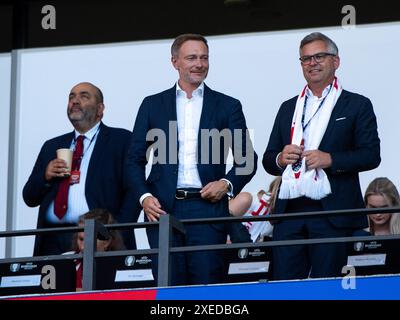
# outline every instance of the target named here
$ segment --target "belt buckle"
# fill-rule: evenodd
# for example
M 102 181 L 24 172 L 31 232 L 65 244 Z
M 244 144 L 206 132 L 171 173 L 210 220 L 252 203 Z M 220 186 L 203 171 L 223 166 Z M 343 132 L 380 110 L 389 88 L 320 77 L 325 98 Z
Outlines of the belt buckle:
M 181 200 L 186 199 L 188 192 L 185 190 L 177 190 L 177 193 L 179 193 L 183 192 L 184 195 L 182 196 L 184 197 L 178 196 L 176 193 L 175 197 L 176 199 Z

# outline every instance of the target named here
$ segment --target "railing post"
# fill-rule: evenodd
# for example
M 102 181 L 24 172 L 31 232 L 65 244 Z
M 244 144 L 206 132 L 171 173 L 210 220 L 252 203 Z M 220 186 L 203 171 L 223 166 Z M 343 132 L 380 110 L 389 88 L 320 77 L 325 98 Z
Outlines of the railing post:
M 157 286 L 160 287 L 166 286 L 170 286 L 171 272 L 171 265 L 170 250 L 172 241 L 173 233 L 173 228 L 180 232 L 184 234 L 185 232 L 183 224 L 177 219 L 169 214 L 160 216 L 159 225 L 159 237 L 158 270 L 158 281 Z
M 95 289 L 96 269 L 96 262 L 94 258 L 94 253 L 97 247 L 97 231 L 96 224 L 99 224 L 93 219 L 87 219 L 84 223 L 84 242 L 83 265 L 83 269 L 82 290 L 86 291 L 90 291 Z
M 159 221 L 159 242 L 158 265 L 158 284 L 157 282 L 158 287 L 169 286 L 170 284 L 170 277 L 171 273 L 170 266 L 170 246 L 172 238 L 172 230 L 171 217 L 170 213 L 165 215 L 161 215 Z

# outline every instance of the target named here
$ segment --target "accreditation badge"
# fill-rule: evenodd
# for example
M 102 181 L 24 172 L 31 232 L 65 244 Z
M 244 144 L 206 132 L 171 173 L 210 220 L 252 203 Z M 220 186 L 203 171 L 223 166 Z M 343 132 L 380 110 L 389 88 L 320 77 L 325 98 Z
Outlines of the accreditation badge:
M 72 171 L 71 172 L 70 181 L 70 185 L 77 184 L 79 183 L 80 179 L 80 171 L 78 170 L 74 170 Z

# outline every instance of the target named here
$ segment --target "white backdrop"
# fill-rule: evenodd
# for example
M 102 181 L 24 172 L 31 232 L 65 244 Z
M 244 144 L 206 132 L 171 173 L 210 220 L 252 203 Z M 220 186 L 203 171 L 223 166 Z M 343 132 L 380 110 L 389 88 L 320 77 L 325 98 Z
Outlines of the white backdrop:
M 0 155 L 0 230 L 6 230 L 6 221 L 7 199 L 7 179 L 8 177 L 6 168 L 8 167 L 8 153 L 9 125 L 10 88 L 11 72 L 11 54 L 7 53 L 8 54 L 0 54 L 0 106 L 0 145 L 3 146 Z M 4 258 L 5 238 L 0 238 L 0 258 Z
M 400 65 L 398 61 L 400 30 L 400 23 L 361 26 L 349 31 L 339 28 L 329 28 L 208 37 L 210 49 L 210 71 L 206 83 L 211 87 L 241 100 L 247 120 L 248 127 L 254 130 L 254 144 L 259 157 L 259 168 L 256 175 L 246 189 L 252 192 L 267 186 L 273 177 L 267 175 L 260 164 L 278 108 L 282 102 L 298 94 L 305 84 L 298 59 L 298 48 L 300 40 L 309 33 L 315 31 L 324 32 L 338 44 L 341 64 L 337 74 L 345 89 L 363 94 L 372 100 L 378 120 L 379 135 L 382 141 L 382 163 L 378 169 L 361 174 L 362 189 L 376 176 L 388 176 L 399 186 L 400 174 L 396 169 L 397 146 L 400 138 L 398 124 L 400 113 L 395 95 L 399 92 L 397 79 L 400 73 Z M 170 63 L 170 47 L 172 40 L 162 41 L 152 41 L 107 45 L 68 47 L 52 49 L 24 50 L 20 52 L 20 61 L 18 114 L 19 128 L 17 144 L 18 152 L 17 191 L 15 229 L 35 228 L 38 208 L 27 208 L 22 199 L 22 189 L 31 171 L 40 148 L 45 140 L 72 130 L 66 115 L 67 97 L 72 86 L 83 81 L 92 82 L 103 90 L 106 107 L 104 121 L 108 125 L 132 129 L 138 108 L 144 97 L 171 87 L 177 79 L 177 75 Z M 18 256 L 31 255 L 33 244 L 31 240 L 17 239 L 14 253 Z

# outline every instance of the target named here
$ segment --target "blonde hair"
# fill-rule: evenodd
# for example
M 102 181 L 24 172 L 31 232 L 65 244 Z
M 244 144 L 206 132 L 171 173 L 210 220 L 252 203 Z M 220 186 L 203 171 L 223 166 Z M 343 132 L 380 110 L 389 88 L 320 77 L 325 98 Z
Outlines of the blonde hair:
M 277 197 L 281 183 L 282 178 L 281 176 L 277 176 L 270 184 L 269 187 L 268 192 L 271 193 L 271 196 L 269 204 L 270 206 L 270 212 L 273 213 L 275 206 Z M 256 194 L 259 196 L 267 193 L 265 190 L 261 190 Z
M 368 186 L 365 192 L 364 199 L 365 205 L 368 206 L 368 197 L 372 195 L 379 195 L 383 197 L 386 201 L 389 207 L 400 206 L 400 196 L 398 191 L 396 187 L 391 180 L 385 177 L 378 177 L 373 180 Z M 400 234 L 400 213 L 392 213 L 390 220 L 390 234 Z M 371 234 L 374 234 L 374 225 L 370 218 L 368 218 L 369 222 L 370 230 Z
M 174 41 L 171 47 L 171 56 L 174 57 L 178 57 L 181 46 L 187 41 L 193 40 L 196 41 L 200 41 L 204 43 L 208 50 L 208 45 L 207 41 L 205 37 L 199 34 L 196 34 L 189 33 L 185 34 L 182 34 L 177 37 Z

